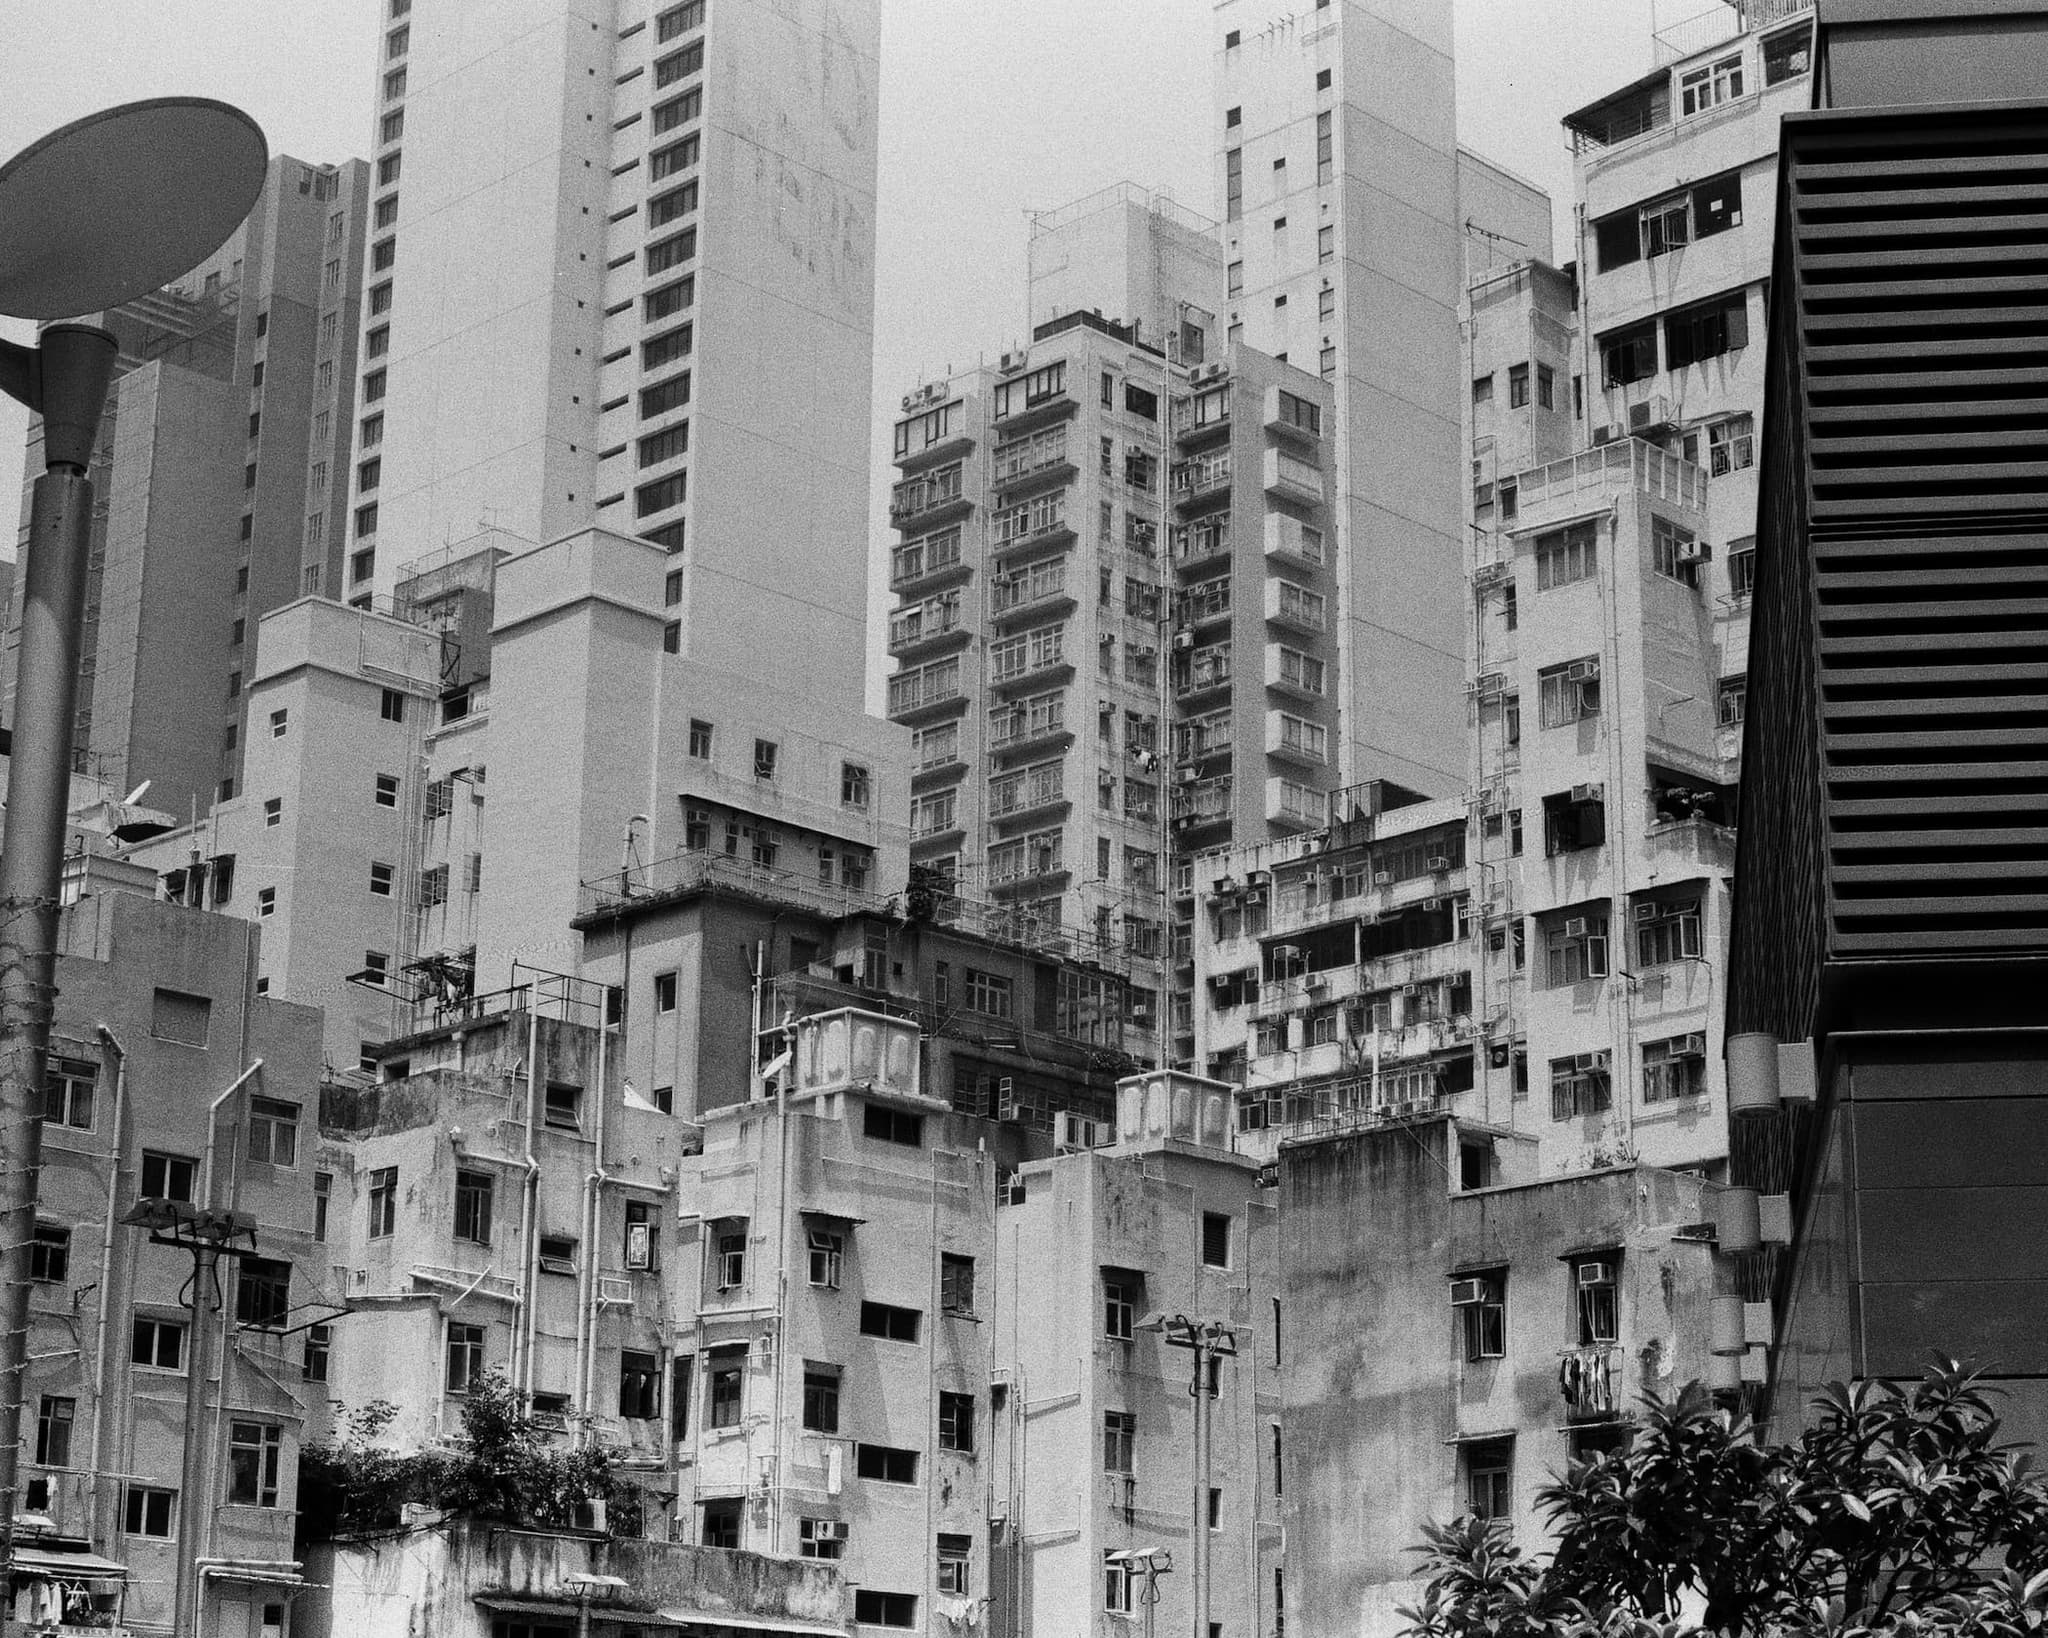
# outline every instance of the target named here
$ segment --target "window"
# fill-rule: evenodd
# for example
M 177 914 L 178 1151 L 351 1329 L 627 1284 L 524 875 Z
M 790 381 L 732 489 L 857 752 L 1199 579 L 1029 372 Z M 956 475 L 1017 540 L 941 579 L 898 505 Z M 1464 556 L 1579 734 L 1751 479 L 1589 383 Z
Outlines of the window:
M 184 1343 L 186 1328 L 182 1323 L 137 1316 L 132 1322 L 131 1343 L 131 1363 L 147 1368 L 169 1371 L 181 1371 L 183 1367 Z
M 870 770 L 864 765 L 853 763 L 842 763 L 842 778 L 841 801 L 843 807 L 865 811 L 869 807 L 871 784 Z
M 692 719 L 689 728 L 689 754 L 692 758 L 707 760 L 712 756 L 713 734 L 713 725 L 700 719 Z
M 807 1430 L 828 1433 L 838 1433 L 840 1425 L 840 1395 L 841 1371 L 837 1365 L 806 1361 L 803 1375 L 802 1426 Z
M 1492 372 L 1472 379 L 1472 401 L 1475 406 L 1491 403 L 1494 395 L 1494 380 Z
M 923 1133 L 922 1116 L 876 1103 L 867 1103 L 863 1111 L 863 1135 L 869 1138 L 909 1147 L 921 1147 Z
M 388 722 L 401 723 L 405 720 L 405 696 L 400 690 L 385 687 L 381 692 L 380 711 L 381 719 Z
M 1318 229 L 1318 263 L 1327 263 L 1334 260 L 1334 226 L 1326 225 Z
M 656 1354 L 622 1349 L 620 1359 L 618 1414 L 624 1420 L 658 1420 L 660 1415 L 659 1395 L 659 1362 Z
M 1539 407 L 1546 410 L 1555 409 L 1555 370 L 1549 365 L 1538 365 L 1536 373 L 1537 379 L 1537 398 Z
M 975 1312 L 975 1260 L 972 1256 L 942 1252 L 940 1259 L 940 1303 L 942 1313 L 954 1316 L 972 1317 Z
M 938 1440 L 940 1449 L 970 1454 L 975 1451 L 975 1398 L 969 1394 L 941 1391 L 939 1395 Z
M 742 1348 L 733 1352 L 720 1351 L 713 1354 L 709 1365 L 708 1424 L 713 1429 L 735 1427 L 740 1423 L 743 1392 L 743 1373 L 745 1352 Z
M 687 472 L 678 472 L 651 484 L 642 486 L 635 491 L 636 516 L 643 518 L 683 504 L 687 494 Z
M 728 1230 L 716 1236 L 713 1242 L 717 1288 L 722 1291 L 736 1290 L 744 1285 L 747 1237 L 743 1226 L 737 1230 Z
M 862 1335 L 910 1343 L 917 1343 L 921 1319 L 920 1311 L 873 1301 L 862 1301 L 859 1328 Z
M 1501 1438 L 1470 1443 L 1463 1447 L 1466 1511 L 1475 1518 L 1507 1520 L 1511 1515 L 1513 1438 Z
M 1108 1613 L 1127 1616 L 1134 1611 L 1134 1591 L 1140 1572 L 1134 1569 L 1128 1560 L 1113 1560 L 1110 1555 L 1115 1549 L 1104 1549 L 1103 1609 Z
M 1545 728 L 1563 727 L 1600 714 L 1600 661 L 1594 656 L 1540 670 L 1538 676 L 1541 725 Z
M 689 425 L 686 421 L 638 440 L 637 453 L 637 466 L 644 469 L 676 458 L 688 452 Z
M 455 1190 L 455 1238 L 482 1246 L 490 1246 L 494 1203 L 494 1177 L 489 1173 L 470 1170 L 457 1170 Z
M 231 1425 L 228 1471 L 228 1501 L 233 1504 L 275 1508 L 278 1504 L 278 1485 L 282 1446 L 282 1429 L 274 1425 L 253 1422 L 233 1421 Z
M 172 1534 L 172 1516 L 175 1491 L 168 1488 L 131 1484 L 124 1489 L 124 1527 L 127 1534 L 168 1539 Z
M 313 1324 L 307 1329 L 302 1358 L 302 1379 L 310 1382 L 323 1383 L 328 1382 L 331 1353 L 332 1327 L 328 1324 Z
M 911 1628 L 917 1624 L 916 1608 L 918 1600 L 915 1595 L 860 1588 L 855 1591 L 855 1623 L 903 1628 Z
M 1226 221 L 1235 221 L 1241 219 L 1243 182 L 1242 150 L 1234 147 L 1226 150 Z
M 1527 363 L 1512 365 L 1508 370 L 1509 404 L 1511 408 L 1527 407 L 1529 399 L 1530 372 Z
M 1544 591 L 1592 577 L 1596 571 L 1597 551 L 1597 525 L 1588 521 L 1539 537 L 1535 546 L 1538 591 Z
M 706 0 L 686 0 L 686 3 L 671 7 L 656 17 L 656 44 L 664 44 L 703 25 L 706 11 Z
M 93 1125 L 98 1066 L 91 1061 L 53 1056 L 47 1061 L 42 1117 L 47 1124 L 62 1125 L 81 1130 L 90 1130 Z
M 1010 978 L 969 968 L 966 973 L 965 1004 L 968 1009 L 990 1017 L 1006 1019 L 1012 1017 L 1012 986 Z
M 296 1166 L 299 1105 L 263 1097 L 251 1097 L 248 1125 L 248 1156 L 249 1160 L 281 1167 Z
M 806 1516 L 799 1519 L 799 1552 L 801 1557 L 824 1560 L 837 1560 L 842 1557 L 848 1533 L 844 1521 Z
M 449 1323 L 446 1350 L 445 1387 L 449 1394 L 466 1394 L 482 1377 L 484 1369 L 485 1326 L 479 1324 Z
M 1663 320 L 1667 367 L 1674 370 L 1740 349 L 1747 345 L 1747 291 L 1738 290 L 1671 314 Z
M 1560 987 L 1607 976 L 1607 917 L 1603 914 L 1555 917 L 1546 928 L 1546 977 L 1548 987 Z
M 1545 796 L 1543 807 L 1546 857 L 1601 845 L 1606 840 L 1603 786 L 1578 786 L 1572 791 Z
M 544 1095 L 544 1124 L 552 1129 L 580 1132 L 580 1115 L 582 1088 L 573 1084 L 552 1082 L 547 1085 Z
M 700 39 L 682 49 L 656 61 L 655 66 L 655 84 L 659 89 L 702 71 L 705 44 Z
M 1107 1473 L 1128 1475 L 1134 1472 L 1136 1418 L 1132 1412 L 1106 1411 L 1103 1418 L 1102 1469 Z
M 1317 185 L 1327 185 L 1333 180 L 1333 115 L 1329 110 L 1318 113 L 1316 121 L 1316 143 Z M 1326 89 L 1328 85 L 1328 71 L 1323 71 L 1318 78 L 1318 89 Z
M 773 780 L 777 773 L 779 749 L 776 741 L 757 738 L 754 745 L 753 772 L 757 780 Z
M 1651 556 L 1653 570 L 1659 575 L 1689 586 L 1696 586 L 1698 567 L 1706 552 L 1690 531 L 1661 516 L 1653 515 L 1651 521 Z
M 1717 690 L 1717 721 L 1721 727 L 1738 727 L 1744 722 L 1746 715 L 1746 674 L 1721 678 Z
M 288 730 L 288 711 L 283 709 L 271 711 L 268 719 L 272 738 L 284 738 Z
M 964 1534 L 940 1532 L 937 1538 L 937 1590 L 940 1594 L 964 1597 L 971 1592 L 971 1570 L 972 1538 Z
M 738 1550 L 741 1539 L 741 1502 L 737 1497 L 702 1501 L 703 1512 L 700 1544 L 707 1548 Z
M 142 1158 L 139 1186 L 139 1197 L 192 1202 L 197 1165 L 193 1159 L 162 1153 L 145 1151 Z
M 393 894 L 394 868 L 391 864 L 383 862 L 372 862 L 370 866 L 369 890 L 373 895 L 389 897 Z
M 1625 386 L 1654 375 L 1658 372 L 1657 328 L 1654 320 L 1647 320 L 1600 337 L 1600 345 L 1604 386 L 1611 388 Z
M 1743 57 L 1739 53 L 1682 73 L 1679 82 L 1681 116 L 1692 116 L 1743 96 Z
M 38 1222 L 30 1249 L 31 1278 L 38 1283 L 62 1284 L 67 1281 L 70 1243 L 70 1229 Z
M 1755 461 L 1752 414 L 1746 413 L 1708 424 L 1708 465 L 1712 477 L 1726 476 L 1736 470 L 1752 467 Z
M 1767 38 L 1762 42 L 1762 65 L 1764 84 L 1769 86 L 1808 72 L 1811 64 L 1811 22 L 1806 22 Z
M 858 1477 L 891 1483 L 912 1484 L 916 1483 L 917 1451 L 867 1444 L 858 1444 L 856 1448 L 856 1472 Z
M 291 1264 L 271 1257 L 242 1257 L 236 1268 L 236 1324 L 267 1329 L 282 1328 L 291 1309 Z
M 1231 1217 L 1226 1213 L 1203 1212 L 1201 1222 L 1201 1255 L 1203 1266 L 1226 1269 L 1230 1267 L 1231 1235 Z
M 629 1271 L 652 1272 L 659 1269 L 659 1229 L 656 1206 L 648 1201 L 629 1201 L 625 1204 L 623 1257 L 624 1265 Z
M 370 1238 L 388 1237 L 394 1232 L 398 1174 L 396 1166 L 371 1170 L 368 1197 L 368 1234 Z
M 1562 1121 L 1604 1112 L 1612 1108 L 1611 1059 L 1609 1051 L 1599 1050 L 1551 1060 L 1551 1112 L 1553 1120 Z
M 332 1173 L 316 1172 L 314 1176 L 314 1216 L 313 1237 L 316 1242 L 324 1242 L 327 1238 L 328 1218 L 332 1193 Z
M 71 1466 L 71 1438 L 75 1415 L 76 1403 L 74 1398 L 44 1395 L 40 1399 L 37 1422 L 35 1462 L 38 1466 L 64 1468 Z
M 1503 1357 L 1505 1350 L 1505 1270 L 1492 1270 L 1455 1278 L 1451 1281 L 1451 1301 L 1460 1318 L 1464 1358 L 1468 1363 Z
M 1637 964 L 1642 967 L 1668 964 L 1701 957 L 1701 901 L 1696 897 L 1638 901 L 1634 909 Z
M 644 295 L 642 299 L 643 321 L 651 323 L 668 318 L 688 308 L 694 302 L 694 275 L 686 275 Z

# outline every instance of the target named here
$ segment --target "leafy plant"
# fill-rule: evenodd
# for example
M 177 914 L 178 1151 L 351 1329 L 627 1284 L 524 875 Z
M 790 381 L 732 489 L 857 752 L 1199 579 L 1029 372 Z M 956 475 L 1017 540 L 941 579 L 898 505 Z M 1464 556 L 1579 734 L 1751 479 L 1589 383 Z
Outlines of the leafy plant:
M 396 1414 L 396 1407 L 381 1400 L 346 1414 L 341 1438 L 334 1446 L 305 1446 L 299 1464 L 300 1540 L 397 1527 L 407 1503 L 437 1508 L 453 1515 L 533 1527 L 565 1527 L 573 1524 L 578 1504 L 625 1490 L 611 1472 L 609 1453 L 599 1444 L 568 1450 L 551 1444 L 543 1427 L 528 1414 L 502 1372 L 491 1371 L 472 1384 L 462 1406 L 462 1430 L 449 1449 L 400 1453 L 375 1443 Z
M 1977 1372 L 1937 1359 L 1917 1384 L 1833 1384 L 1815 1398 L 1815 1424 L 1787 1445 L 1760 1446 L 1751 1423 L 1693 1383 L 1668 1401 L 1649 1394 L 1631 1446 L 1579 1462 L 1537 1495 L 1556 1537 L 1546 1563 L 1524 1558 L 1503 1521 L 1470 1519 L 1424 1529 L 1424 1599 L 1406 1614 L 1412 1638 L 1671 1637 L 1694 1631 L 1820 1633 L 1850 1638 L 2048 1638 L 2048 1490 L 2024 1456 L 1997 1442 L 1999 1422 Z M 1700 1628 L 1679 1619 L 1683 1600 L 1702 1610 Z

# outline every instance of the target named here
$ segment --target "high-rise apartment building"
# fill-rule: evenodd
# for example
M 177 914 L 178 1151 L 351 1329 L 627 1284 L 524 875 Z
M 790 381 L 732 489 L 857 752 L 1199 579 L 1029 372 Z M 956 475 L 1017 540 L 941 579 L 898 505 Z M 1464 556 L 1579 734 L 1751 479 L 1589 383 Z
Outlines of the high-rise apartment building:
M 319 167 L 283 156 L 272 161 L 257 207 L 222 248 L 178 283 L 98 317 L 120 341 L 116 381 L 102 425 L 94 477 L 101 506 L 92 524 L 75 735 L 81 762 L 124 789 L 150 780 L 152 805 L 183 816 L 235 792 L 243 765 L 245 686 L 256 672 L 260 618 L 300 593 L 303 564 L 320 564 L 319 500 L 344 452 L 368 172 L 362 161 Z M 20 616 L 16 609 L 9 621 L 10 654 Z
M 490 527 L 537 546 L 593 526 L 670 550 L 685 593 L 672 613 L 682 654 L 744 669 L 771 653 L 794 686 L 855 694 L 864 656 L 864 538 L 871 338 L 877 24 L 873 0 L 686 0 L 596 8 L 550 0 L 391 0 L 382 43 L 346 595 L 390 595 L 409 561 Z
M 1347 783 L 1384 778 L 1436 796 L 1466 783 L 1458 690 L 1464 639 L 1457 616 L 1462 530 L 1458 310 L 1464 275 L 1449 0 L 1419 6 L 1343 0 L 1302 9 L 1289 0 L 1229 0 L 1214 11 L 1220 57 L 1213 90 L 1226 281 L 1226 335 L 1330 382 L 1333 396 L 1335 614 L 1343 720 L 1338 768 Z M 1540 229 L 1518 221 L 1515 237 L 1548 237 L 1546 212 Z M 1488 199 L 1512 198 L 1513 187 L 1488 186 Z

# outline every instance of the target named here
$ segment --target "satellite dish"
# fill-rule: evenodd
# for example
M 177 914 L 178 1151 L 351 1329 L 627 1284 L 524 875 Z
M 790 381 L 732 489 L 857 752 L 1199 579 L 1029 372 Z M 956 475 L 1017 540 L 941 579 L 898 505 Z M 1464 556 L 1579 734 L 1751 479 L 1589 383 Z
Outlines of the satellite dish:
M 0 166 L 0 314 L 29 319 L 57 319 L 98 312 L 161 288 L 193 268 L 222 244 L 251 211 L 264 185 L 269 153 L 262 131 L 248 115 L 218 100 L 168 97 L 127 104 L 88 116 L 50 133 Z

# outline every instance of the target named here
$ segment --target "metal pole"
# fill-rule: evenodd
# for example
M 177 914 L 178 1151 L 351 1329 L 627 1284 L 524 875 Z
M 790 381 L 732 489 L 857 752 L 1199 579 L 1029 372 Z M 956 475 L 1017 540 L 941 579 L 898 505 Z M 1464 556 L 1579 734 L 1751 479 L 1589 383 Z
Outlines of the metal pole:
M 1209 1601 L 1210 1532 L 1208 1514 L 1210 1483 L 1210 1399 L 1206 1377 L 1210 1352 L 1204 1326 L 1197 1325 L 1194 1332 L 1194 1455 L 1196 1496 L 1193 1523 L 1194 1638 L 1208 1638 L 1210 1628 Z
M 215 1285 L 219 1246 L 203 1237 L 192 1245 L 195 1260 L 186 1357 L 187 1377 L 180 1494 L 177 1499 L 177 1554 L 175 1566 L 174 1638 L 195 1638 L 197 1631 L 198 1581 L 196 1562 L 201 1524 L 211 1505 L 205 1497 L 208 1442 L 203 1436 L 205 1386 L 210 1371 L 211 1309 L 205 1298 Z
M 14 1526 L 19 1490 L 20 1440 L 40 1162 L 42 1091 L 55 991 L 55 937 L 68 804 L 73 728 L 93 491 L 87 472 L 116 352 L 113 336 L 87 326 L 62 325 L 47 329 L 32 359 L 21 359 L 44 417 L 46 470 L 34 483 L 26 559 L 6 819 L 0 846 L 0 1289 L 0 1575 L 0 1630 L 12 1609 Z

